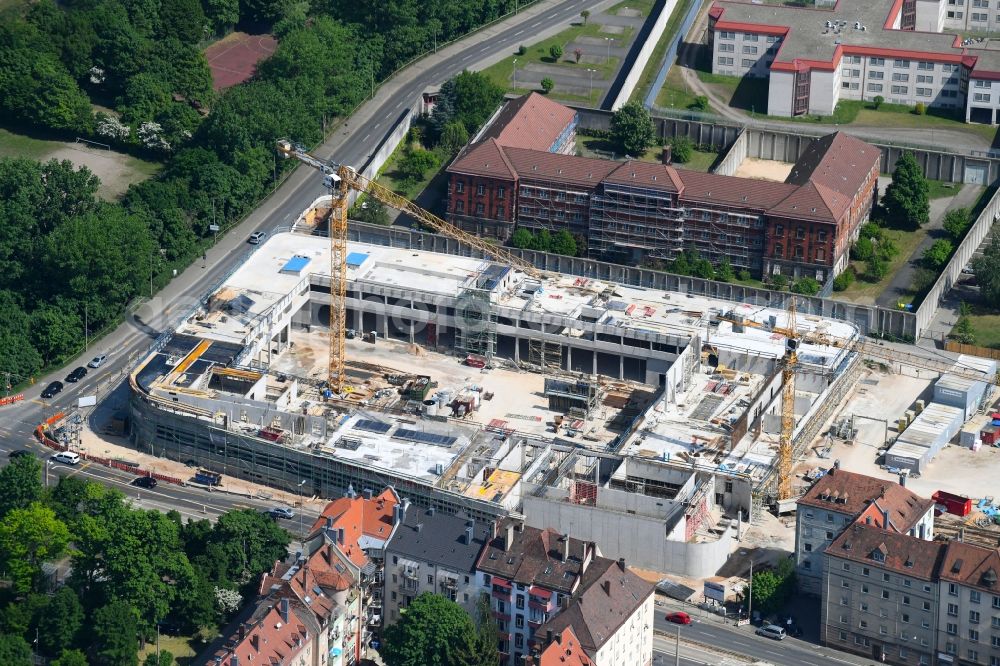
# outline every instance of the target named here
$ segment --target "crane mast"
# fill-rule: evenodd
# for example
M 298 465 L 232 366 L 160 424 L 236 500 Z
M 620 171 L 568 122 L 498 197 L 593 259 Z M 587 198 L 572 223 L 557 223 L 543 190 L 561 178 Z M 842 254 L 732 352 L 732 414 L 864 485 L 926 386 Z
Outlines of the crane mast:
M 458 241 L 488 257 L 540 280 L 545 277 L 545 273 L 508 250 L 462 230 L 389 189 L 360 174 L 352 167 L 319 158 L 311 154 L 303 147 L 286 140 L 279 140 L 276 149 L 285 158 L 293 158 L 321 172 L 326 186 L 332 197 L 329 225 L 331 290 L 330 295 L 330 333 L 328 379 L 331 390 L 342 395 L 345 383 L 346 316 L 348 200 L 351 191 L 363 193 L 384 204 L 412 216 L 422 224 L 436 232 Z
M 795 298 L 791 297 L 787 309 L 788 318 L 784 362 L 782 373 L 782 400 L 781 429 L 779 443 L 778 478 L 778 497 L 780 501 L 792 498 L 792 476 L 795 390 L 795 377 L 799 339 L 796 327 L 796 313 Z

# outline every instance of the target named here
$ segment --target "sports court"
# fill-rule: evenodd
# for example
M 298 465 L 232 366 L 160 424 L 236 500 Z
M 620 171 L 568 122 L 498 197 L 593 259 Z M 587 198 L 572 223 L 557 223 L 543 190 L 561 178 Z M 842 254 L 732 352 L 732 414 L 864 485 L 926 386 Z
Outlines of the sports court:
M 255 72 L 257 63 L 273 54 L 277 45 L 275 38 L 269 34 L 253 35 L 241 32 L 234 32 L 208 47 L 204 53 L 211 70 L 213 81 L 213 88 L 218 91 L 234 86 L 250 78 Z

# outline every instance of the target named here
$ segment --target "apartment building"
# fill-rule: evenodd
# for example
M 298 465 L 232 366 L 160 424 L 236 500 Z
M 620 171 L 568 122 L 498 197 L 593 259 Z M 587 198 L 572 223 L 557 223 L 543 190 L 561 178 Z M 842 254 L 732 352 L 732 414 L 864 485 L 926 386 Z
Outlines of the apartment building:
M 481 585 L 476 574 L 476 562 L 482 548 L 492 534 L 492 526 L 463 516 L 442 513 L 433 508 L 421 509 L 404 502 L 398 510 L 398 523 L 391 539 L 385 548 L 384 583 L 383 597 L 385 613 L 384 624 L 391 624 L 399 619 L 401 610 L 407 607 L 415 597 L 425 592 L 441 595 L 459 604 L 474 617 L 479 598 L 488 589 Z
M 548 632 L 545 642 L 539 648 L 536 653 L 525 657 L 525 666 L 595 666 L 593 662 L 584 650 L 570 626 L 560 633 Z
M 856 521 L 842 532 L 826 550 L 826 565 L 824 569 L 820 641 L 826 645 L 865 656 L 880 662 L 926 666 L 939 663 L 935 655 L 938 637 L 939 613 L 939 588 L 935 577 L 947 546 L 943 543 L 925 540 Z
M 498 623 L 502 664 L 510 666 L 520 665 L 524 656 L 528 654 L 539 628 L 555 616 L 580 588 L 584 575 L 599 554 L 595 544 L 579 540 L 550 529 L 543 530 L 526 526 L 523 522 L 507 519 L 499 525 L 497 535 L 488 541 L 480 555 L 476 568 L 480 583 L 491 594 L 491 607 Z
M 939 571 L 938 656 L 939 663 L 970 665 L 1000 666 L 1000 585 L 997 580 L 1000 573 L 1000 551 L 954 540 L 946 546 Z
M 595 666 L 648 666 L 652 663 L 653 641 L 654 586 L 626 568 L 624 559 L 614 561 L 598 557 L 584 576 L 581 592 L 573 596 L 562 610 L 540 628 L 539 634 L 548 636 L 550 632 L 563 633 L 571 628 L 579 638 L 583 650 Z
M 998 123 L 1000 88 L 993 90 L 994 82 L 1000 79 L 1000 52 L 985 48 L 980 40 L 942 32 L 949 29 L 957 33 L 988 32 L 998 19 L 996 0 L 840 0 L 830 7 L 811 9 L 729 0 L 717 0 L 710 11 L 710 33 L 713 73 L 768 79 L 767 114 L 776 116 L 831 115 L 839 100 L 873 100 L 880 96 L 887 102 L 912 106 L 920 103 L 929 108 L 964 110 L 966 121 Z
M 472 233 L 508 240 L 516 228 L 569 232 L 586 240 L 589 256 L 631 265 L 652 259 L 671 260 L 684 250 L 694 250 L 717 265 L 727 259 L 733 267 L 759 275 L 782 274 L 797 278 L 807 276 L 824 283 L 846 267 L 849 248 L 874 204 L 881 153 L 869 144 L 839 132 L 814 140 L 796 163 L 788 179 L 782 183 L 703 173 L 632 160 L 622 162 L 584 157 L 526 147 L 512 138 L 518 134 L 506 132 L 469 144 L 449 167 L 448 220 Z
M 797 503 L 795 558 L 797 578 L 800 590 L 809 594 L 821 595 L 824 576 L 824 551 L 851 523 L 860 522 L 867 525 L 874 525 L 898 534 L 904 534 L 929 541 L 933 539 L 933 501 L 919 497 L 902 484 L 843 470 L 836 464 L 824 476 L 820 477 Z

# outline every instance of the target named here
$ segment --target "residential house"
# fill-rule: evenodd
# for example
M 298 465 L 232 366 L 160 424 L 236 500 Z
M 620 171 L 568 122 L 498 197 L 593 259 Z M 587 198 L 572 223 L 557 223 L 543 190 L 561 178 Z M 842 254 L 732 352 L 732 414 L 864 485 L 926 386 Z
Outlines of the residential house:
M 595 662 L 590 659 L 574 633 L 572 627 L 568 627 L 560 633 L 549 632 L 544 643 L 537 653 L 526 657 L 525 666 L 594 666 Z

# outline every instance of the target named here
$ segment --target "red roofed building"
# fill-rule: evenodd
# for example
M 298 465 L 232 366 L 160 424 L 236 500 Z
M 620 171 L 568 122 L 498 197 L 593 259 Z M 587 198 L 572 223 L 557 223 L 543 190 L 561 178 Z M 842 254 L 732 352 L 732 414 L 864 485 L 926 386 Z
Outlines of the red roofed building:
M 545 647 L 536 655 L 527 657 L 525 662 L 526 666 L 594 666 L 594 662 L 589 658 L 578 640 L 571 627 L 567 627 L 560 633 L 553 633 L 547 637 Z
M 827 281 L 846 267 L 849 248 L 874 203 L 881 156 L 877 148 L 839 132 L 814 140 L 796 163 L 786 182 L 774 182 L 690 171 L 666 165 L 630 160 L 624 162 L 575 156 L 564 149 L 572 110 L 555 113 L 556 102 L 533 100 L 533 95 L 508 103 L 449 166 L 448 220 L 472 233 L 508 240 L 516 228 L 569 232 L 585 239 L 588 256 L 632 265 L 649 260 L 672 260 L 683 250 L 694 250 L 717 265 L 726 258 L 735 268 L 768 275 L 779 274 Z M 534 114 L 549 115 L 536 126 L 523 121 Z

